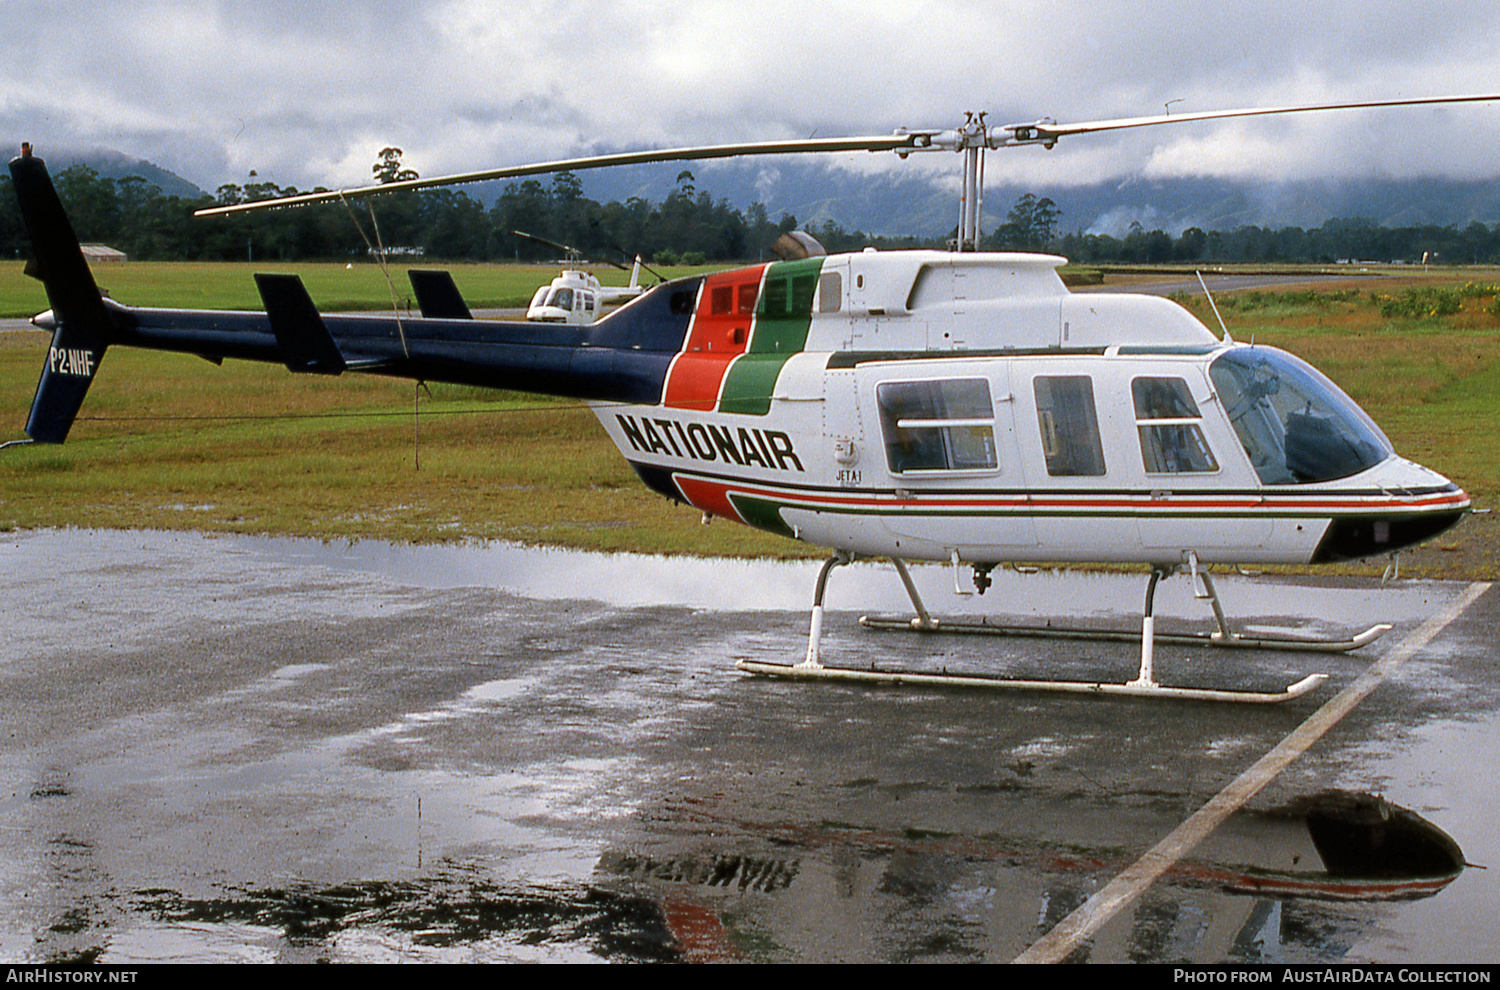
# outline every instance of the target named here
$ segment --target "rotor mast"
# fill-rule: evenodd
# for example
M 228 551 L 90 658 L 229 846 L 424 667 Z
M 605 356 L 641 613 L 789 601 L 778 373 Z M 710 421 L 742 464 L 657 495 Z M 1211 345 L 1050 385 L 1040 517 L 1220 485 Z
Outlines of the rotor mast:
M 956 129 L 928 133 L 928 143 L 910 150 L 949 150 L 963 154 L 962 178 L 957 229 L 952 248 L 958 252 L 974 252 L 980 250 L 985 172 L 985 154 L 988 150 L 1027 144 L 1038 144 L 1049 149 L 1056 143 L 1056 136 L 1048 133 L 1046 127 L 1055 123 L 1047 117 L 1035 122 L 991 127 L 986 124 L 986 111 L 965 113 L 965 122 Z
M 988 149 L 989 141 L 984 112 L 968 112 L 963 126 L 956 131 L 957 148 L 964 156 L 957 234 L 954 249 L 959 252 L 979 250 L 983 199 L 985 153 Z

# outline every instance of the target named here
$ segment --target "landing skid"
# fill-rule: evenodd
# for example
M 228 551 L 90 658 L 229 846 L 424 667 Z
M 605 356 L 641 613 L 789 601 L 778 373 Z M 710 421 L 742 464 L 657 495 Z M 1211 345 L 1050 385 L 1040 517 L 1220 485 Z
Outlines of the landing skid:
M 922 624 L 921 620 L 884 616 L 864 616 L 859 620 L 861 625 L 872 630 L 959 634 L 1125 642 L 1139 641 L 1140 634 L 1129 630 L 1080 628 L 1049 626 L 1003 625 L 984 621 L 960 621 L 945 619 L 933 619 L 930 626 Z M 1235 633 L 1226 636 L 1219 632 L 1156 632 L 1156 642 L 1174 645 L 1204 645 L 1227 648 L 1336 653 L 1349 652 L 1373 642 L 1392 628 L 1389 624 L 1378 624 L 1357 635 L 1346 639 L 1327 639 L 1286 635 L 1246 635 Z
M 743 660 L 737 663 L 737 668 L 747 673 L 793 680 L 819 680 L 842 681 L 887 686 L 933 686 L 1121 696 L 1144 698 L 1265 704 L 1288 701 L 1306 694 L 1327 679 L 1327 674 L 1311 674 L 1280 692 L 1257 692 L 1164 686 L 1153 682 L 1101 682 L 1017 679 L 983 675 L 867 670 L 818 665 L 813 668 L 804 663 L 795 665 Z
M 816 585 L 806 660 L 796 665 L 746 660 L 738 662 L 737 668 L 751 674 L 797 680 L 834 680 L 891 686 L 904 685 L 943 686 L 1259 704 L 1277 703 L 1303 696 L 1327 679 L 1323 673 L 1309 675 L 1276 693 L 1162 685 L 1154 678 L 1154 646 L 1157 640 L 1173 644 L 1204 645 L 1226 648 L 1294 650 L 1309 652 L 1346 652 L 1369 644 L 1392 627 L 1381 623 L 1352 638 L 1337 640 L 1290 636 L 1246 636 L 1231 631 L 1208 571 L 1200 571 L 1195 555 L 1187 558 L 1196 585 L 1200 578 L 1205 592 L 1197 596 L 1209 599 L 1219 628 L 1213 633 L 1155 633 L 1154 595 L 1157 584 L 1177 568 L 1154 566 L 1147 587 L 1140 635 L 1123 631 L 1004 625 L 985 622 L 936 620 L 927 612 L 903 560 L 892 559 L 918 615 L 914 618 L 863 617 L 860 624 L 878 630 L 1122 641 L 1140 641 L 1142 654 L 1137 678 L 1123 683 L 1080 681 L 1016 679 L 989 675 L 866 669 L 824 666 L 820 656 L 824 596 L 830 571 L 853 560 L 852 554 L 838 553 L 823 565 Z

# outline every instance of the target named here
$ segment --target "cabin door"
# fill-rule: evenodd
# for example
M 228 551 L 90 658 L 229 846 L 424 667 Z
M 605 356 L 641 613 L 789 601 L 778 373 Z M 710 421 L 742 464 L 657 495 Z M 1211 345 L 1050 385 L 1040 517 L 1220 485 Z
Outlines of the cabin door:
M 947 362 L 861 365 L 859 393 L 871 446 L 880 445 L 874 459 L 882 487 L 893 494 L 883 503 L 882 520 L 904 554 L 925 559 L 946 559 L 956 550 L 963 560 L 991 563 L 1029 556 L 1037 541 L 1016 441 L 1015 404 L 1007 362 Z

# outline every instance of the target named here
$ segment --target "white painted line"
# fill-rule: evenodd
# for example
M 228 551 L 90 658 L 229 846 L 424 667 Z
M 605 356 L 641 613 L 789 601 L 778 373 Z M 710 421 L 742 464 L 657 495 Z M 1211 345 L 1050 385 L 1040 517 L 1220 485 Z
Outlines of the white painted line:
M 1013 961 L 1019 963 L 1049 963 L 1062 961 L 1115 915 L 1142 894 L 1158 878 L 1336 724 L 1404 662 L 1429 643 L 1492 586 L 1488 582 L 1476 582 L 1445 609 L 1431 617 L 1230 784 L 1194 814 Z

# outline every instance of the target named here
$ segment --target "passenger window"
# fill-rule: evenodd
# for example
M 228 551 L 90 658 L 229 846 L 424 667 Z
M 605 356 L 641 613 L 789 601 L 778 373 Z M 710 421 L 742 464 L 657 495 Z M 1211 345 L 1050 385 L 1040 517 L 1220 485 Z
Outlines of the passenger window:
M 835 313 L 840 311 L 842 303 L 842 281 L 841 274 L 836 271 L 823 273 L 820 277 L 818 291 L 818 313 Z
M 786 278 L 766 279 L 763 291 L 761 310 L 762 315 L 773 317 L 785 316 L 789 310 L 790 292 L 789 282 Z
M 743 315 L 754 315 L 759 287 L 757 283 L 747 283 L 738 286 L 738 314 Z
M 994 417 L 988 383 L 983 378 L 881 383 L 877 388 L 877 399 L 890 469 L 894 474 L 931 471 L 994 471 L 998 466 L 994 436 Z
M 1136 378 L 1131 385 L 1145 471 L 1149 474 L 1164 474 L 1210 472 L 1218 470 L 1217 463 L 1201 432 L 1199 411 L 1185 381 L 1179 378 Z
M 717 286 L 712 289 L 710 311 L 711 315 L 726 315 L 730 313 L 733 302 L 734 286 Z
M 1091 382 L 1089 376 L 1039 376 L 1033 381 L 1043 450 L 1049 476 L 1101 476 L 1106 473 Z

